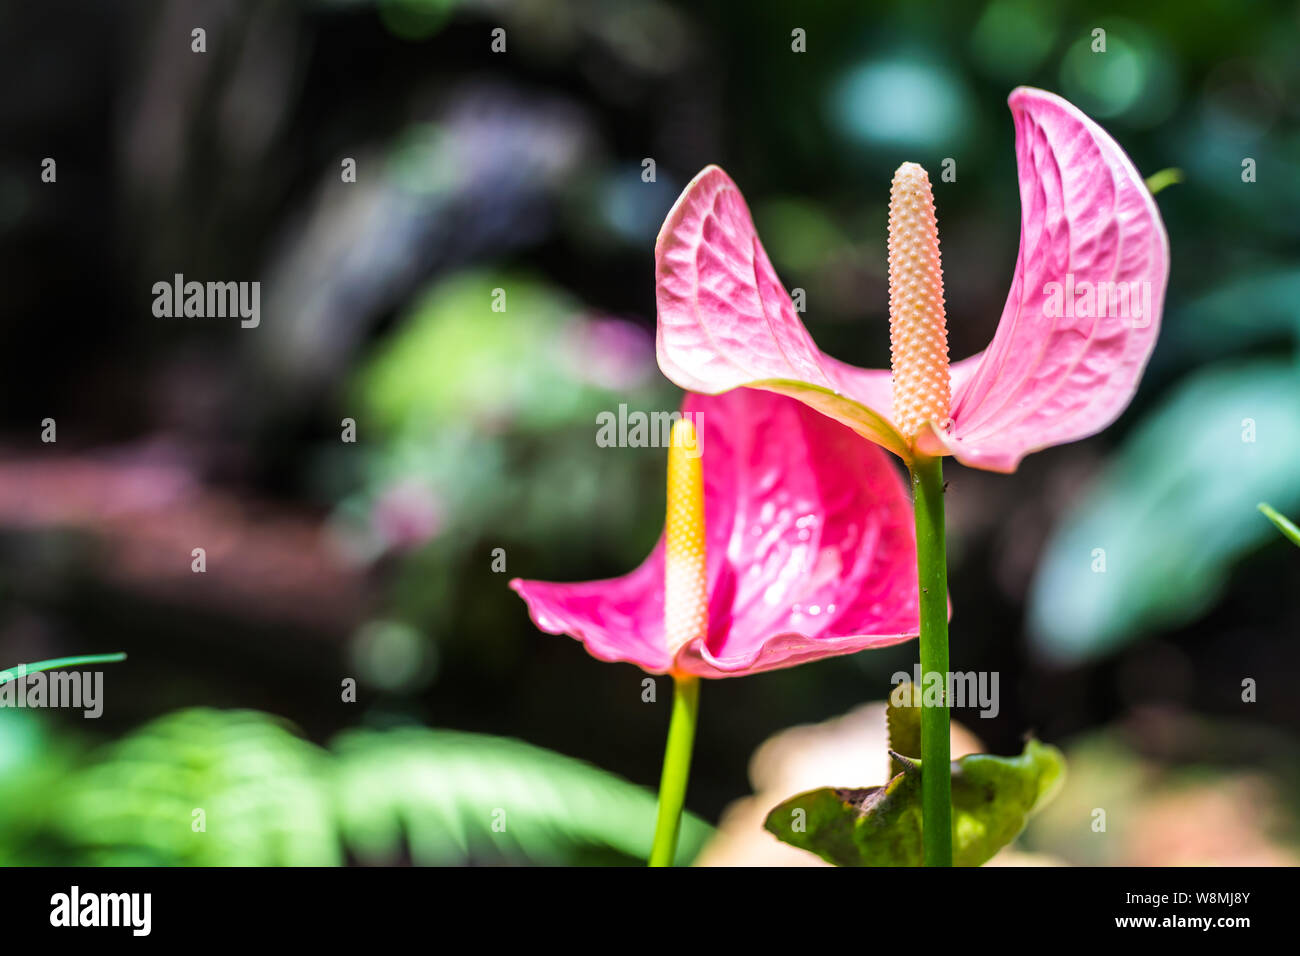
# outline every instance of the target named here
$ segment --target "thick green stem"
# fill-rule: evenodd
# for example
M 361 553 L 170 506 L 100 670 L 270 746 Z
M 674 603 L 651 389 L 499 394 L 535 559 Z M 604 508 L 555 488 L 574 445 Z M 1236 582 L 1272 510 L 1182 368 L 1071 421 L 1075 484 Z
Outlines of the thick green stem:
M 698 713 L 699 678 L 689 675 L 677 675 L 674 680 L 674 698 L 660 787 L 657 824 L 648 865 L 653 867 L 672 866 L 674 861 L 688 780 Z
M 923 837 L 923 861 L 925 866 L 952 866 L 952 829 L 949 713 L 947 695 L 949 665 L 947 587 L 942 462 L 940 458 L 920 457 L 911 464 L 920 594 L 920 655 L 922 690 L 921 732 Z M 933 694 L 926 692 L 937 680 L 942 691 L 938 704 L 931 703 Z

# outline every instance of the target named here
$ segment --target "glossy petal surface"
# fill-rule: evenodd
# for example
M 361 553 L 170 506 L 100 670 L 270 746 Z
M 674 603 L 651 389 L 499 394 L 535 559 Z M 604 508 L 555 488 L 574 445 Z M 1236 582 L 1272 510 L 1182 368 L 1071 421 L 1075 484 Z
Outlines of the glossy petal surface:
M 1089 436 L 1112 422 L 1129 403 L 1156 340 L 1168 274 L 1168 241 L 1155 203 L 1128 157 L 1104 130 L 1061 97 L 1022 87 L 1009 98 L 1016 126 L 1022 212 L 1021 247 L 1006 306 L 990 349 L 951 366 L 953 428 L 941 437 L 924 430 L 915 444 L 928 454 L 953 454 L 967 466 L 1011 472 L 1027 452 Z M 820 352 L 805 329 L 762 247 L 739 189 L 721 169 L 710 165 L 690 183 L 667 217 L 656 245 L 659 364 L 665 375 L 684 388 L 713 395 L 744 385 L 790 395 L 908 460 L 915 454 L 893 423 L 890 371 L 854 368 Z M 961 316 L 961 303 L 950 303 L 950 314 Z
M 820 351 L 803 325 L 758 238 L 750 213 L 737 185 L 719 167 L 708 166 L 687 186 L 665 221 L 656 244 L 657 350 L 659 365 L 666 376 L 687 390 L 713 395 L 746 385 L 793 396 L 898 454 L 906 455 L 906 445 L 891 422 L 890 372 L 861 370 L 836 361 Z
M 718 396 L 689 395 L 683 410 L 696 415 L 703 450 L 709 591 L 709 637 L 687 644 L 675 663 L 669 658 L 664 635 L 664 553 L 662 540 L 642 566 L 624 577 L 603 581 L 568 584 L 518 580 L 511 585 L 527 602 L 534 621 L 545 632 L 575 636 L 599 659 L 631 662 L 654 674 L 676 669 L 708 677 L 738 676 L 914 638 L 918 622 L 915 547 L 910 506 L 901 477 L 886 454 L 848 429 L 792 399 L 764 391 L 741 389 Z
M 1090 436 L 1110 424 L 1130 402 L 1157 338 L 1169 266 L 1168 240 L 1154 200 L 1131 161 L 1104 130 L 1067 101 L 1044 91 L 1020 88 L 1009 99 L 1015 121 L 1022 212 L 1021 245 L 1011 288 L 994 340 L 967 381 L 954 388 L 953 431 L 943 442 L 965 465 L 1010 472 L 1028 452 Z

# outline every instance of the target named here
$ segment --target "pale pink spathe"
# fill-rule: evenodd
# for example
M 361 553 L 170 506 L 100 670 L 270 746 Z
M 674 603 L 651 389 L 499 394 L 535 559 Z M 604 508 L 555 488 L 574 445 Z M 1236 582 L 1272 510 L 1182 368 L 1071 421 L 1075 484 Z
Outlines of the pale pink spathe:
M 667 217 L 656 245 L 658 317 L 657 354 L 662 372 L 683 388 L 713 395 L 746 385 L 792 396 L 910 461 L 915 453 L 952 454 L 965 465 L 1011 472 L 1028 452 L 1090 436 L 1110 424 L 1128 406 L 1157 338 L 1169 266 L 1168 240 L 1155 202 L 1127 155 L 1102 128 L 1064 99 L 1040 90 L 1020 87 L 1008 99 L 1015 122 L 1021 201 L 1021 243 L 1010 292 L 992 343 L 984 352 L 952 365 L 951 423 L 946 431 L 925 429 L 912 447 L 893 425 L 890 371 L 858 369 L 820 352 L 801 322 L 762 247 L 739 189 L 720 168 L 709 166 L 690 183 Z M 962 316 L 960 303 L 948 303 L 949 325 Z M 1134 298 L 1143 314 L 1133 315 Z
M 696 417 L 703 456 L 709 593 L 708 639 L 689 644 L 673 662 L 664 638 L 664 545 L 662 539 L 643 564 L 625 577 L 570 584 L 515 579 L 510 585 L 526 600 L 535 624 L 544 631 L 577 637 L 597 659 L 632 662 L 651 674 L 681 671 L 705 677 L 739 676 L 908 640 L 918 631 L 917 578 L 913 521 L 902 478 L 887 455 L 843 426 L 789 398 L 764 391 L 738 389 L 719 396 L 689 395 L 682 410 Z

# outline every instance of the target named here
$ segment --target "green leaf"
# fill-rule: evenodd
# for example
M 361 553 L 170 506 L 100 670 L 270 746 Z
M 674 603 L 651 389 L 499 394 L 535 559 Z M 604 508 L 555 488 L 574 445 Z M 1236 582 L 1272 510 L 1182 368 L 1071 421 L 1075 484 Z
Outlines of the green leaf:
M 923 700 L 921 688 L 910 681 L 902 681 L 889 695 L 886 712 L 886 721 L 891 758 L 890 771 L 891 777 L 903 772 L 905 766 L 894 754 L 915 758 L 919 758 L 921 751 L 921 709 Z
M 24 708 L 0 707 L 0 865 L 53 865 L 72 861 L 61 859 L 41 828 L 51 809 L 52 796 L 60 792 L 73 768 L 78 754 L 77 733 L 64 731 L 56 734 L 46 711 Z
M 775 807 L 766 818 L 765 827 L 782 841 L 814 853 L 839 866 L 921 866 L 922 859 L 921 763 L 912 762 L 884 786 L 859 789 L 823 788 L 796 796 Z M 1026 825 L 1030 814 L 1050 800 L 1064 778 L 1064 758 L 1056 748 L 1031 739 L 1019 757 L 1001 757 L 984 754 L 967 755 L 953 764 L 953 864 L 961 866 L 980 866 L 1016 838 Z
M 1176 334 L 1161 340 L 1165 363 L 1196 365 L 1266 343 L 1300 340 L 1300 316 L 1293 305 L 1300 299 L 1300 270 L 1290 266 L 1272 266 L 1256 269 L 1223 282 L 1179 307 L 1176 316 Z
M 232 865 L 335 865 L 342 861 L 329 795 L 322 786 L 326 753 L 293 733 L 282 721 L 257 712 L 195 709 L 170 714 L 150 723 L 106 748 L 92 765 L 71 777 L 57 794 L 57 807 L 51 818 L 56 831 L 87 863 L 107 865 L 136 864 L 217 866 Z
M 0 685 L 25 675 L 55 669 L 68 668 L 87 664 L 119 662 L 126 659 L 126 653 L 118 652 L 109 654 L 72 656 L 45 660 L 27 664 L 22 664 L 0 671 Z
M 1267 504 L 1262 502 L 1256 507 L 1291 541 L 1300 547 L 1300 527 Z
M 423 439 L 456 423 L 473 433 L 499 431 L 504 427 L 543 432 L 577 423 L 589 427 L 596 413 L 623 403 L 661 397 L 646 339 L 647 354 L 629 352 L 623 381 L 602 383 L 591 376 L 586 309 L 567 292 L 528 274 L 503 271 L 462 272 L 431 284 L 354 376 L 348 388 L 370 422 L 389 435 L 410 434 Z
M 415 727 L 346 732 L 327 751 L 301 738 L 283 721 L 259 712 L 197 709 L 166 715 L 100 751 L 87 766 L 22 799 L 33 806 L 48 807 L 43 824 L 76 865 L 339 865 L 352 856 L 370 864 L 408 860 L 418 864 L 505 863 L 642 863 L 649 851 L 657 804 L 651 792 L 582 762 L 516 740 Z M 683 820 L 678 859 L 689 863 L 713 832 L 708 824 L 689 814 Z M 6 833 L 0 813 L 0 840 Z
M 405 728 L 386 732 L 350 731 L 337 740 L 334 785 L 344 838 L 351 851 L 366 862 L 389 862 L 406 848 L 417 865 L 443 865 L 473 862 L 525 861 L 550 864 L 589 862 L 644 862 L 650 850 L 657 803 L 652 793 L 578 760 L 507 738 L 423 728 Z M 688 864 L 712 834 L 712 828 L 696 816 L 684 815 L 677 861 Z
M 1300 372 L 1291 364 L 1256 361 L 1216 366 L 1188 378 L 1135 429 L 1084 498 L 1047 543 L 1030 590 L 1027 616 L 1033 640 L 1051 659 L 1068 664 L 1094 658 L 1144 634 L 1185 624 L 1203 613 L 1217 599 L 1235 562 L 1273 537 L 1272 529 L 1257 518 L 1256 504 L 1263 499 L 1285 511 L 1300 506 L 1300 406 Z

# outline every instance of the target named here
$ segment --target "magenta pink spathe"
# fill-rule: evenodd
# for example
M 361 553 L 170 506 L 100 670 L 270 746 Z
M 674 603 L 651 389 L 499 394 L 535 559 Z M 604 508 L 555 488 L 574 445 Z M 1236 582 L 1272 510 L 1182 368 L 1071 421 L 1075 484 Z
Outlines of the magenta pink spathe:
M 1168 238 L 1152 196 L 1127 155 L 1102 128 L 1064 99 L 1040 90 L 1020 87 L 1009 98 L 1015 124 L 1021 203 L 1021 244 L 1009 294 L 993 341 L 984 352 L 951 365 L 951 421 L 923 429 L 913 443 L 903 437 L 893 422 L 890 371 L 855 368 L 820 352 L 800 321 L 763 248 L 739 189 L 721 169 L 710 165 L 686 188 L 667 218 L 656 245 L 658 314 L 657 351 L 662 372 L 684 389 L 713 395 L 746 385 L 792 396 L 910 461 L 915 454 L 951 454 L 968 466 L 1009 473 L 1028 452 L 1090 436 L 1110 424 L 1129 403 L 1157 338 L 1169 266 Z
M 688 395 L 683 408 L 698 424 L 704 478 L 709 606 L 707 639 L 692 641 L 672 660 L 665 644 L 663 538 L 639 568 L 616 579 L 573 584 L 518 580 L 510 583 L 527 603 L 535 624 L 546 632 L 575 636 L 599 660 L 630 662 L 651 673 L 683 672 L 705 677 L 739 676 L 912 639 L 918 632 L 917 571 L 912 513 L 901 476 L 887 455 L 845 427 L 791 399 L 765 391 L 739 389 L 720 396 Z

